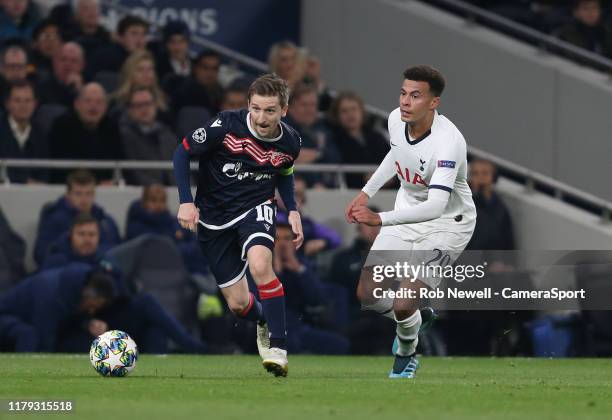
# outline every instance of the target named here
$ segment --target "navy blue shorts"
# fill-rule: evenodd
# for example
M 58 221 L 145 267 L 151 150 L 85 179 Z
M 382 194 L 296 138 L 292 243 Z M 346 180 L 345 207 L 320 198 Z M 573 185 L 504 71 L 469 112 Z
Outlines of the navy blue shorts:
M 216 279 L 218 287 L 222 288 L 230 286 L 236 283 L 245 275 L 247 267 L 247 252 L 253 245 L 263 245 L 273 251 L 274 247 L 276 212 L 276 204 L 267 202 L 252 209 L 230 226 L 222 227 L 199 224 L 198 233 L 201 248 Z

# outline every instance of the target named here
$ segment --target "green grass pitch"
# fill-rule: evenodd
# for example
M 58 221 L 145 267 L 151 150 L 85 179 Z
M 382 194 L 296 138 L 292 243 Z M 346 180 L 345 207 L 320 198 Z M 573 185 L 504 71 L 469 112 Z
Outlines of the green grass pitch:
M 265 372 L 256 356 L 141 356 L 134 372 L 128 378 L 102 378 L 91 368 L 87 356 L 0 354 L 0 399 L 4 400 L 0 419 L 23 419 L 31 416 L 6 412 L 6 399 L 74 400 L 76 410 L 71 414 L 41 414 L 37 417 L 64 417 L 78 419 L 223 419 L 391 419 L 568 419 L 612 419 L 612 360 L 576 359 L 555 360 L 537 359 L 443 358 L 422 358 L 417 378 L 412 380 L 390 380 L 386 376 L 392 362 L 392 357 L 345 357 L 291 356 L 289 378 L 274 378 Z

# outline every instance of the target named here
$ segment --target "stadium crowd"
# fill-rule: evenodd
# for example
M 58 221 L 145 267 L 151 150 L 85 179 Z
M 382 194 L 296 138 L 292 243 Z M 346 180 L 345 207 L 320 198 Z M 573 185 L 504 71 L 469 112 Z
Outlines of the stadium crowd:
M 86 351 L 91 338 L 110 328 L 128 329 L 145 352 L 167 353 L 169 338 L 175 343 L 171 350 L 193 352 L 255 352 L 254 326 L 237 320 L 223 304 L 193 233 L 181 228 L 168 208 L 165 188 L 175 184 L 170 170 L 126 170 L 126 183 L 143 187 L 141 198 L 130 205 L 123 238 L 113 217 L 95 202 L 96 185 L 113 185 L 113 174 L 110 170 L 78 171 L 14 168 L 7 172 L 11 184 L 65 183 L 66 193 L 41 209 L 34 251 L 37 271 L 25 272 L 25 244 L 0 211 L 0 268 L 0 350 L 33 351 Z M 0 0 L 0 91 L 4 94 L 0 111 L 0 158 L 116 160 L 170 160 L 179 136 L 201 125 L 221 110 L 246 107 L 250 76 L 231 73 L 217 52 L 204 50 L 193 56 L 188 27 L 178 20 L 167 23 L 152 40 L 150 23 L 136 16 L 124 16 L 112 34 L 101 23 L 97 0 L 76 0 L 73 8 L 62 3 L 42 17 L 33 2 L 26 0 Z M 274 266 L 287 291 L 288 351 L 330 354 L 389 352 L 385 338 L 393 335 L 394 324 L 362 310 L 355 296 L 361 259 L 378 233 L 378 228 L 359 225 L 356 241 L 345 245 L 337 231 L 302 213 L 306 245 L 297 252 L 291 245 L 291 231 L 285 214 L 278 213 Z M 321 76 L 320 59 L 286 40 L 270 47 L 268 67 L 290 83 L 291 93 L 287 122 L 299 131 L 303 144 L 298 163 L 380 164 L 388 149 L 385 135 L 366 113 L 363 100 L 355 91 L 331 94 Z M 481 250 L 513 249 L 514 245 L 508 210 L 494 191 L 495 169 L 488 161 L 473 162 L 472 186 L 478 210 L 478 223 L 471 247 Z M 301 212 L 310 188 L 335 188 L 336 179 L 309 173 L 296 178 L 296 197 Z M 508 324 L 502 321 L 474 340 L 485 348 L 452 349 L 458 351 L 491 353 L 490 343 Z M 365 175 L 347 176 L 348 188 L 362 188 Z M 448 327 L 441 342 L 466 342 Z M 515 347 L 507 353 L 527 351 Z M 512 270 L 501 263 L 499 271 Z
M 612 58 L 612 15 L 610 17 L 609 2 L 605 0 L 468 0 L 468 2 L 487 10 L 538 30 L 544 34 L 549 34 L 583 49 L 610 59 Z M 580 59 L 573 56 L 567 57 L 580 61 Z

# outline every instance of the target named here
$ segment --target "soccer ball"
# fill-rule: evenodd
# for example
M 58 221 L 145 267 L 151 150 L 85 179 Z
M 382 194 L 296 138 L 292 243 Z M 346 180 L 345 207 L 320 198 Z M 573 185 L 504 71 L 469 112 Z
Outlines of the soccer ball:
M 138 351 L 137 346 L 133 339 L 125 332 L 117 330 L 110 330 L 99 336 L 92 342 L 90 349 L 90 360 L 93 367 L 101 376 L 109 376 L 122 377 L 127 375 L 135 368 L 138 355 Z

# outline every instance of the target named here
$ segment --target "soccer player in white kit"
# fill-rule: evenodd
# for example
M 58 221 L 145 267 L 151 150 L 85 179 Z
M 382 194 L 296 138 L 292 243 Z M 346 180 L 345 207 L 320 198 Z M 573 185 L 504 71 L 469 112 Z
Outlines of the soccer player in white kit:
M 425 260 L 431 265 L 451 265 L 468 244 L 475 226 L 476 213 L 467 179 L 466 143 L 461 133 L 451 121 L 437 112 L 445 82 L 441 72 L 429 66 L 421 65 L 408 68 L 405 72 L 399 99 L 399 107 L 389 114 L 388 123 L 391 150 L 362 190 L 347 206 L 345 215 L 349 223 L 362 223 L 372 226 L 383 225 L 370 251 L 415 251 L 416 265 Z M 366 308 L 368 303 L 376 302 L 373 309 L 397 322 L 394 346 L 395 362 L 389 378 L 413 378 L 419 363 L 416 357 L 419 331 L 423 325 L 418 299 L 373 299 L 372 275 L 367 260 L 356 292 Z M 401 184 L 398 191 L 393 211 L 375 213 L 367 207 L 368 201 L 392 176 L 397 176 Z M 441 279 L 423 277 L 416 279 L 400 279 L 402 288 L 436 287 Z

